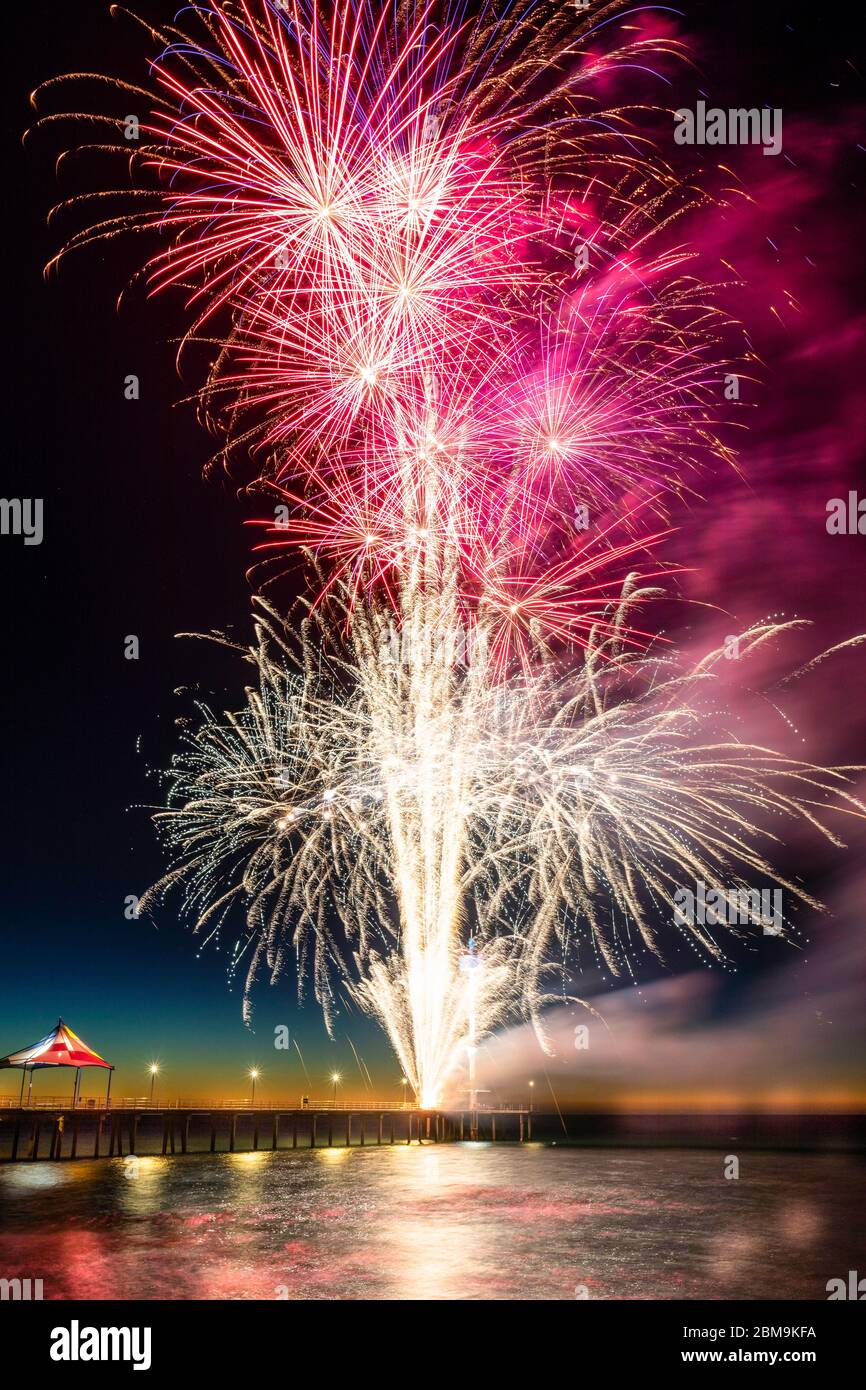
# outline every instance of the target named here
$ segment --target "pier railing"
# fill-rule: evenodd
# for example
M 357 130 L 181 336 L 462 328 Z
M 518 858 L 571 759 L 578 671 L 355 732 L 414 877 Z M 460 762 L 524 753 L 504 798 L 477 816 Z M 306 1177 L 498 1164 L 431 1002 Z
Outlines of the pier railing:
M 127 1111 L 158 1110 L 229 1110 L 233 1111 L 314 1110 L 320 1112 L 335 1111 L 372 1112 L 417 1110 L 421 1108 L 413 1101 L 386 1101 L 306 1098 L 292 1099 L 228 1099 L 178 1098 L 164 1099 L 159 1096 L 111 1097 L 108 1104 L 101 1098 L 79 1098 L 77 1105 L 73 1107 L 71 1096 L 45 1096 L 25 1098 L 21 1104 L 17 1095 L 0 1096 L 0 1109 L 78 1110 L 84 1113 L 109 1109 Z M 518 1113 L 528 1108 L 517 1103 L 489 1103 L 478 1103 L 475 1109 Z M 459 1110 L 470 1109 L 465 1103 L 447 1108 Z
M 73 1108 L 71 1096 L 43 1096 L 24 1099 L 20 1107 L 18 1095 L 0 1096 L 0 1109 L 17 1109 L 70 1110 L 74 1108 L 83 1112 L 108 1109 L 127 1110 L 184 1110 L 195 1109 L 218 1110 L 251 1110 L 271 1111 L 275 1109 L 325 1111 L 329 1110 L 382 1111 L 416 1109 L 414 1102 L 386 1101 L 316 1099 L 309 1097 L 304 1104 L 303 1098 L 287 1099 L 205 1099 L 200 1097 L 163 1099 L 159 1096 L 111 1097 L 107 1104 L 104 1098 L 80 1098 Z

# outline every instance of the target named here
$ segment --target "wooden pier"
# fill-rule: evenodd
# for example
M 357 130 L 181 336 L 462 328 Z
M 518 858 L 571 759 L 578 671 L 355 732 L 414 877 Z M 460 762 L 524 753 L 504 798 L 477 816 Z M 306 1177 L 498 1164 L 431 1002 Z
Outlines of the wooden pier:
M 429 1111 L 409 1107 L 324 1105 L 296 1108 L 257 1106 L 128 1106 L 120 1105 L 108 1107 L 22 1107 L 0 1110 L 0 1162 L 156 1156 L 394 1145 L 429 1144 L 468 1141 L 495 1142 L 530 1142 L 532 1137 L 532 1114 L 525 1110 Z

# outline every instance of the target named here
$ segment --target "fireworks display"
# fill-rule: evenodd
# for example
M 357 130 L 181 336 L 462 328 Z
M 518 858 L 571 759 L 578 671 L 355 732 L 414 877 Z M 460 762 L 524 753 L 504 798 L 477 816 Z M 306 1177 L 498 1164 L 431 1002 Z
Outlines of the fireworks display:
M 679 227 L 704 194 L 680 183 L 652 146 L 645 105 L 604 102 L 599 95 L 658 80 L 681 53 L 651 12 L 604 5 L 587 16 L 551 2 L 473 13 L 459 4 L 227 3 L 196 10 L 197 35 L 155 30 L 154 91 L 131 162 L 145 182 L 131 212 L 128 192 L 98 195 L 106 214 L 69 239 L 63 254 L 135 228 L 159 239 L 145 272 L 152 291 L 181 290 L 191 319 L 180 355 L 211 349 L 200 411 L 224 439 L 221 458 L 252 457 L 272 512 L 261 520 L 260 554 L 275 565 L 301 555 L 312 583 L 292 616 L 256 600 L 252 681 L 242 710 L 228 716 L 206 709 L 173 765 L 168 808 L 158 814 L 173 860 L 151 901 L 175 885 L 203 934 L 241 917 L 236 959 L 251 984 L 294 963 L 331 1020 L 340 990 L 380 1021 L 422 1106 L 437 1105 L 483 1035 L 517 1011 L 532 1017 L 541 1041 L 554 968 L 584 944 L 610 974 L 628 972 L 634 943 L 654 952 L 676 887 L 704 879 L 735 895 L 757 874 L 817 907 L 802 888 L 775 875 L 765 853 L 785 823 L 808 822 L 838 843 L 820 817 L 830 801 L 859 815 L 844 776 L 735 739 L 716 689 L 721 652 L 684 664 L 646 629 L 669 503 L 695 490 L 703 469 L 735 463 L 723 418 L 723 382 L 744 349 Z M 743 657 L 776 638 L 782 627 L 768 621 L 739 636 Z M 723 955 L 713 928 L 699 922 L 682 929 L 699 951 Z M 100 147 L 129 160 L 130 144 Z

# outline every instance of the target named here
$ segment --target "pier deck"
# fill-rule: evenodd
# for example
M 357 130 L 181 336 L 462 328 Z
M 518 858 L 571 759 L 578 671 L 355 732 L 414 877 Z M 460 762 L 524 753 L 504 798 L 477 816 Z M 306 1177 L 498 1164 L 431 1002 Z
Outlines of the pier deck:
M 0 1110 L 0 1162 L 104 1158 L 330 1147 L 356 1147 L 469 1140 L 528 1142 L 532 1136 L 532 1113 L 522 1109 L 432 1111 L 400 1106 L 318 1104 L 300 1108 L 234 1104 L 195 1106 L 166 1105 L 56 1106 L 35 1105 Z

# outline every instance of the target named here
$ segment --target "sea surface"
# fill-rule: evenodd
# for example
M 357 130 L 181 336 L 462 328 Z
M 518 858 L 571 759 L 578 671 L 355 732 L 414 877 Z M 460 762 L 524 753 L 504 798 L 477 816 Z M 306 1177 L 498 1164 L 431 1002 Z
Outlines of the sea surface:
M 450 1143 L 433 1145 L 11 1164 L 0 1167 L 0 1277 L 42 1278 L 45 1299 L 331 1299 L 374 1300 L 777 1299 L 825 1300 L 827 1280 L 866 1267 L 863 1161 L 852 1154 L 741 1153 L 739 1179 L 725 1179 L 722 1151 L 586 1149 L 529 1144 Z

